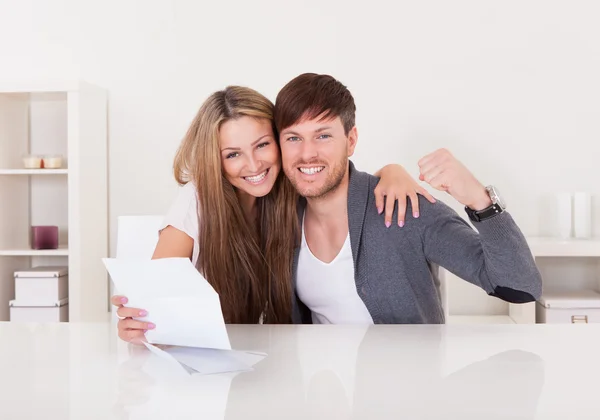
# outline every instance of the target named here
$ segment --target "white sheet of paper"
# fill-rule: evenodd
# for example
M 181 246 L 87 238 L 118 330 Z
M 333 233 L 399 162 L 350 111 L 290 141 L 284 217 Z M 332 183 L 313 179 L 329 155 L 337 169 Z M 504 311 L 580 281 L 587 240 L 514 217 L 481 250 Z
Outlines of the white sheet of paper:
M 163 350 L 151 344 L 144 342 L 143 343 L 150 352 L 168 362 L 175 370 L 177 374 L 187 376 L 195 372 L 190 368 L 185 366 L 178 361 L 172 356 Z
M 149 350 L 156 355 L 172 362 L 177 363 L 191 374 L 197 373 L 205 375 L 209 374 L 251 371 L 254 365 L 266 357 L 264 353 L 229 350 L 200 348 L 178 347 L 170 347 L 162 349 L 147 343 L 143 343 Z
M 136 317 L 135 319 L 154 323 L 157 328 L 147 331 L 146 338 L 149 343 L 204 348 L 223 349 L 230 350 L 231 347 L 224 320 L 218 294 L 187 258 L 169 258 L 150 260 L 135 260 L 111 258 L 104 258 L 103 261 L 112 279 L 119 294 L 124 295 L 128 298 L 127 306 L 148 310 L 148 315 L 144 317 Z

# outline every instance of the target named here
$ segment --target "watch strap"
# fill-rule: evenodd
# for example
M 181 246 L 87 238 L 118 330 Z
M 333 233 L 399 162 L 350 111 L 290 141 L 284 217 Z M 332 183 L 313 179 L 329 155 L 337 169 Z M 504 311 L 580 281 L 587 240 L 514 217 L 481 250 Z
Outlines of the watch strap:
M 488 219 L 497 215 L 504 211 L 500 205 L 496 204 L 492 204 L 492 205 L 482 210 L 478 211 L 472 209 L 466 206 L 465 209 L 470 219 L 475 222 L 479 222 Z

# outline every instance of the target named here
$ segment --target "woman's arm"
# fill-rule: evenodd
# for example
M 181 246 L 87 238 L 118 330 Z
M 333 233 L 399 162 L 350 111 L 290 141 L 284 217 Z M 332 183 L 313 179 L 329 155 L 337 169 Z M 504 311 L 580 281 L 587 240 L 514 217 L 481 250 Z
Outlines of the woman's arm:
M 170 225 L 161 231 L 157 245 L 153 254 L 152 259 L 179 257 L 192 258 L 192 253 L 194 244 L 193 240 L 189 235 Z
M 407 196 L 410 198 L 413 211 L 413 217 L 419 217 L 419 202 L 417 194 L 422 194 L 430 203 L 435 203 L 435 198 L 414 179 L 401 165 L 395 164 L 388 164 L 373 174 L 381 179 L 374 190 L 377 208 L 380 214 L 385 210 L 385 222 L 387 227 L 391 226 L 393 213 L 396 201 L 398 201 L 398 224 L 401 228 L 404 224 L 406 211 Z

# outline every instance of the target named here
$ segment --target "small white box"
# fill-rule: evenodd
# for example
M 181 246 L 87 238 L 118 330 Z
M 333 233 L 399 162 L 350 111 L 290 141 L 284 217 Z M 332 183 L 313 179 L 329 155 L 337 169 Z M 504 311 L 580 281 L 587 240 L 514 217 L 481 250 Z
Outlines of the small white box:
M 40 306 L 51 306 L 56 302 L 68 297 L 68 268 L 61 266 L 41 266 L 14 272 L 15 284 L 15 300 L 19 302 L 26 302 L 30 304 L 36 303 Z
M 580 291 L 560 292 L 552 292 L 544 293 L 536 304 L 536 323 L 542 323 L 554 324 L 561 323 L 600 323 L 600 293 L 593 290 L 578 290 Z
M 54 305 L 45 306 L 13 300 L 10 301 L 10 322 L 38 322 L 42 323 L 51 322 L 68 322 L 68 297 L 54 303 Z

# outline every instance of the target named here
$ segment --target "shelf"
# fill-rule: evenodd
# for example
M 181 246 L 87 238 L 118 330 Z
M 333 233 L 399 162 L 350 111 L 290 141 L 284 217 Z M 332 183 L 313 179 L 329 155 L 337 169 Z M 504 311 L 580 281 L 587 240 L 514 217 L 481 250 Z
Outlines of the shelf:
M 68 174 L 68 169 L 0 169 L 0 175 L 64 175 Z
M 526 239 L 535 257 L 600 257 L 600 238 L 588 239 L 561 239 L 549 237 L 531 237 Z
M 59 249 L 42 250 L 26 249 L 0 249 L 0 256 L 68 256 L 68 247 L 64 246 L 60 246 Z
M 105 321 L 109 308 L 109 279 L 100 259 L 107 257 L 109 248 L 108 163 L 108 91 L 99 87 L 68 76 L 48 78 L 41 72 L 40 77 L 0 80 L 0 280 L 31 259 L 31 264 L 69 265 L 68 299 L 69 322 Z M 59 244 L 65 244 L 57 250 L 31 250 L 31 226 L 59 226 Z M 28 155 L 41 157 L 49 154 L 65 158 L 59 169 L 43 168 L 27 169 L 23 158 Z M 8 303 L 14 296 L 14 282 L 0 281 L 0 321 L 9 321 Z
M 447 324 L 463 324 L 461 325 L 470 324 L 515 324 L 515 322 L 510 316 L 504 315 L 482 315 L 478 316 L 462 315 L 450 315 L 447 319 Z
M 37 80 L 33 81 L 29 80 L 19 81 L 3 81 L 0 85 L 0 94 L 9 93 L 32 93 L 63 92 L 74 91 L 80 88 L 81 83 L 76 80 L 66 79 L 58 79 L 54 80 Z

